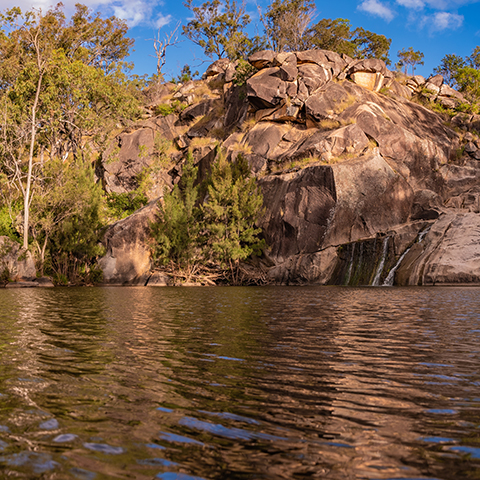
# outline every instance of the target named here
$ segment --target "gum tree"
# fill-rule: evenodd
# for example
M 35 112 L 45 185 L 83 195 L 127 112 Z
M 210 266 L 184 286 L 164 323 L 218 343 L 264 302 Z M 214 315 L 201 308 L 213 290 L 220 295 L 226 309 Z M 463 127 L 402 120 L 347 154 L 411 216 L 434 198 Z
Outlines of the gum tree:
M 98 15 L 93 15 L 84 5 L 77 5 L 75 13 L 68 22 L 60 4 L 44 13 L 34 9 L 24 13 L 17 7 L 7 11 L 0 16 L 0 59 L 3 67 L 0 71 L 1 149 L 1 170 L 23 199 L 23 247 L 28 248 L 30 225 L 30 211 L 35 192 L 41 188 L 45 161 L 55 158 L 66 160 L 69 155 L 81 155 L 87 142 L 99 141 L 101 132 L 108 132 L 108 125 L 121 117 L 133 116 L 136 111 L 136 101 L 125 73 L 123 61 L 133 42 L 125 36 L 127 25 L 114 17 L 104 20 Z

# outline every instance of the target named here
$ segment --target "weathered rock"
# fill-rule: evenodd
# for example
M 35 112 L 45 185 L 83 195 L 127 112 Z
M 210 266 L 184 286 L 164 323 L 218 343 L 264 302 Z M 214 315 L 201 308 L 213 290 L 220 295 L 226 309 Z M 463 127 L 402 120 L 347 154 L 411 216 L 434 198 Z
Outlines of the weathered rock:
M 330 247 L 322 251 L 310 254 L 302 254 L 289 257 L 286 261 L 275 266 L 268 271 L 268 278 L 272 281 L 278 284 L 290 285 L 305 284 L 325 284 L 329 282 L 336 264 L 337 258 L 337 248 Z
M 128 217 L 115 223 L 108 228 L 104 236 L 103 242 L 106 248 L 106 255 L 99 260 L 99 266 L 103 273 L 103 282 L 107 284 L 128 285 L 145 285 L 151 274 L 152 261 L 151 256 L 151 242 L 150 225 L 155 219 L 157 208 L 156 202 L 152 202 Z
M 149 158 L 153 151 L 154 145 L 154 134 L 152 129 L 148 128 L 142 128 L 131 133 L 123 133 L 118 136 L 116 144 L 114 144 L 104 153 L 102 161 L 103 173 L 103 181 L 105 190 L 109 193 L 123 193 L 135 190 L 138 186 L 138 175 L 150 164 Z
M 295 150 L 288 150 L 281 158 L 281 160 L 306 158 L 309 157 L 316 157 L 321 158 L 323 153 L 330 152 L 331 158 L 340 156 L 344 153 L 360 153 L 369 145 L 369 141 L 367 137 L 359 127 L 354 124 L 329 132 L 324 132 L 320 131 L 309 136 L 303 143 L 295 146 Z
M 332 75 L 330 70 L 322 66 L 316 64 L 306 63 L 298 66 L 298 73 L 307 89 L 309 94 L 310 95 L 318 89 L 328 83 L 332 79 Z
M 412 220 L 430 220 L 437 219 L 441 213 L 443 203 L 441 197 L 437 193 L 430 190 L 420 190 L 415 193 L 413 201 L 411 216 Z
M 374 236 L 378 232 L 386 232 L 394 226 L 407 222 L 413 202 L 413 190 L 406 180 L 391 168 L 387 162 L 378 153 L 374 151 L 372 155 L 332 165 L 333 175 L 337 201 L 329 219 L 329 225 L 323 243 L 323 247 L 338 245 Z
M 225 110 L 223 122 L 223 126 L 228 133 L 235 128 L 240 128 L 246 118 L 249 105 L 243 88 L 234 86 L 227 91 L 225 95 Z
M 255 117 L 256 121 L 278 121 L 282 122 L 293 121 L 297 120 L 297 118 L 300 112 L 300 107 L 292 104 L 288 105 L 285 103 L 279 107 L 271 109 L 260 110 L 256 112 Z
M 428 78 L 426 82 L 433 85 L 437 86 L 439 89 L 443 84 L 444 80 L 442 75 L 439 74 Z
M 28 281 L 36 278 L 36 272 L 35 263 L 31 252 L 23 250 L 20 244 L 5 236 L 0 236 L 0 280 L 17 282 Z
M 220 74 L 224 74 L 228 68 L 231 63 L 229 59 L 225 58 L 222 58 L 212 63 L 207 69 L 205 73 L 206 77 L 211 77 Z
M 267 212 L 261 223 L 267 244 L 271 246 L 272 256 L 280 263 L 293 255 L 297 255 L 301 253 L 313 253 L 320 250 L 327 229 L 328 221 L 336 202 L 336 194 L 332 168 L 328 166 L 308 167 L 297 173 L 263 177 L 259 182 L 264 198 L 264 203 L 267 207 Z
M 308 118 L 315 122 L 319 122 L 324 119 L 331 118 L 342 112 L 349 103 L 355 103 L 355 98 L 348 93 L 342 84 L 330 83 L 325 88 L 318 91 L 309 97 L 305 103 L 305 111 Z
M 268 158 L 273 158 L 273 152 L 288 128 L 284 126 L 266 122 L 263 122 L 258 124 L 246 134 L 245 141 L 252 149 L 253 153 Z
M 461 101 L 457 99 L 452 97 L 448 97 L 440 96 L 440 95 L 436 98 L 436 102 L 440 104 L 445 108 L 451 109 L 455 109 Z
M 415 245 L 406 256 L 397 272 L 397 283 L 401 285 L 432 285 L 447 284 L 480 283 L 480 215 L 472 213 L 464 214 L 447 214 L 440 217 L 430 230 L 423 241 Z
M 248 61 L 255 67 L 259 69 L 262 69 L 272 64 L 275 58 L 275 53 L 271 50 L 264 50 L 262 51 L 256 52 L 249 57 Z
M 460 101 L 464 101 L 464 96 L 459 92 L 452 88 L 448 85 L 446 84 L 442 84 L 439 94 L 442 96 L 458 98 Z
M 181 125 L 185 125 L 189 123 L 195 119 L 199 117 L 207 115 L 214 107 L 216 101 L 209 99 L 193 105 L 183 110 L 179 117 L 179 122 Z
M 160 287 L 169 286 L 173 284 L 172 277 L 171 277 L 165 273 L 160 271 L 155 271 L 148 279 L 146 285 L 146 286 L 153 287 Z
M 376 59 L 364 59 L 356 62 L 348 67 L 347 74 L 355 83 L 369 90 L 378 92 L 381 88 L 383 84 L 383 80 L 387 71 L 386 65 L 383 61 Z
M 248 79 L 247 84 L 247 93 L 249 102 L 258 109 L 263 108 L 271 108 L 281 103 L 286 97 L 286 82 L 279 78 L 280 72 L 280 67 L 274 67 L 272 68 L 266 68 L 260 71 Z

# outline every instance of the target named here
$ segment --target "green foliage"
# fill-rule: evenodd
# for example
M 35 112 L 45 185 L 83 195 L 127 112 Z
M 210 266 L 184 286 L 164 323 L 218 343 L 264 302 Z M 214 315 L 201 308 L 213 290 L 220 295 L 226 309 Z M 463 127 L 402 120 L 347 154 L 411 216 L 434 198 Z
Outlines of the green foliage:
M 135 91 L 139 81 L 131 82 L 127 77 L 128 66 L 123 60 L 128 54 L 133 41 L 125 37 L 127 25 L 114 17 L 104 20 L 97 14 L 93 16 L 87 7 L 78 4 L 70 22 L 65 19 L 62 3 L 44 13 L 35 9 L 22 13 L 18 7 L 0 15 L 0 51 L 2 55 L 2 68 L 0 72 L 0 97 L 2 141 L 0 147 L 0 170 L 7 174 L 8 183 L 22 193 L 24 204 L 24 246 L 28 248 L 29 224 L 29 210 L 33 195 L 43 195 L 41 187 L 46 175 L 44 168 L 53 159 L 87 155 L 87 144 L 101 146 L 107 135 L 120 121 L 138 117 L 139 92 Z
M 476 46 L 473 50 L 471 55 L 467 58 L 467 62 L 469 66 L 476 69 L 480 69 L 480 46 Z
M 182 69 L 179 76 L 175 77 L 177 78 L 172 78 L 171 82 L 176 84 L 177 83 L 185 83 L 192 80 L 195 77 L 199 75 L 199 74 L 198 70 L 192 73 L 191 68 L 187 63 Z
M 180 183 L 169 194 L 165 195 L 158 219 L 151 227 L 156 240 L 155 253 L 156 263 L 160 265 L 169 265 L 176 272 L 183 272 L 184 278 L 190 279 L 194 274 L 204 272 L 210 268 L 223 270 L 236 268 L 239 262 L 253 255 L 260 254 L 265 246 L 264 241 L 257 238 L 261 230 L 255 227 L 255 223 L 262 210 L 263 199 L 257 188 L 255 179 L 251 178 L 248 164 L 242 156 L 232 163 L 227 161 L 224 153 L 219 151 L 204 189 L 208 193 L 203 203 L 199 204 L 199 186 L 195 184 L 198 169 L 193 165 L 193 157 L 189 153 Z
M 4 205 L 0 205 L 0 236 L 6 236 L 15 241 L 19 241 L 19 237 L 14 226 L 14 220 L 16 216 L 20 213 L 21 209 L 20 205 L 17 203 L 12 206 Z
M 255 73 L 257 69 L 252 65 L 248 62 L 242 59 L 240 59 L 236 68 L 235 76 L 233 82 L 237 86 L 242 86 L 246 85 L 247 80 Z
M 177 269 L 184 270 L 190 274 L 193 270 L 195 261 L 198 260 L 199 232 L 200 232 L 199 217 L 200 211 L 196 204 L 198 197 L 198 188 L 195 184 L 198 169 L 193 165 L 193 157 L 189 152 L 183 171 L 180 183 L 174 186 L 173 190 L 164 196 L 164 200 L 161 206 L 158 221 L 152 225 L 152 230 L 156 243 L 154 251 L 156 262 L 162 265 L 173 263 Z
M 148 200 L 144 193 L 132 192 L 122 193 L 118 194 L 113 192 L 106 195 L 106 201 L 108 209 L 108 217 L 118 220 L 130 215 L 147 204 Z
M 340 54 L 346 54 L 353 58 L 377 58 L 385 61 L 388 66 L 391 63 L 388 57 L 391 41 L 383 35 L 379 35 L 359 27 L 351 31 L 351 25 L 348 19 L 337 18 L 339 19 L 323 19 L 309 29 L 307 33 L 308 39 L 306 43 L 306 47 L 311 48 L 319 48 L 334 51 Z
M 102 249 L 99 245 L 99 237 L 104 225 L 104 206 L 102 192 L 100 186 L 95 183 L 93 168 L 88 161 L 79 157 L 74 161 L 64 162 L 56 159 L 52 160 L 45 165 L 45 175 L 41 183 L 41 192 L 33 197 L 31 213 L 31 223 L 34 240 L 38 253 L 40 268 L 74 277 L 79 275 L 81 266 L 85 271 L 85 266 L 89 265 L 89 273 L 96 257 L 102 253 Z
M 414 75 L 416 65 L 424 65 L 423 59 L 425 55 L 419 51 L 414 51 L 412 47 L 407 48 L 409 49 L 403 49 L 397 52 L 397 55 L 399 59 L 399 66 L 404 67 L 406 76 L 408 71 L 408 66 L 411 66 L 412 70 L 412 75 Z
M 218 0 L 207 1 L 199 6 L 194 6 L 193 0 L 185 0 L 184 5 L 192 12 L 193 17 L 183 29 L 183 34 L 192 41 L 204 49 L 205 54 L 210 57 L 222 58 L 226 57 L 232 60 L 247 56 L 254 44 L 248 37 L 244 30 L 250 22 L 250 18 L 246 13 L 246 8 L 244 0 L 240 5 L 236 0 L 226 0 L 222 3 Z
M 288 51 L 296 51 L 308 49 L 305 44 L 305 35 L 314 16 L 315 8 L 315 2 L 311 0 L 273 0 L 264 14 L 261 18 L 268 39 L 271 47 L 275 52 Z
M 465 60 L 461 57 L 457 55 L 453 54 L 448 54 L 443 57 L 439 66 L 435 68 L 433 72 L 436 74 L 439 74 L 443 76 L 444 82 L 453 88 L 458 88 L 455 78 L 459 70 L 465 66 Z
M 173 100 L 170 104 L 160 104 L 155 107 L 155 115 L 167 116 L 171 114 L 177 114 L 182 112 L 188 105 L 177 100 Z
M 459 69 L 454 76 L 456 82 L 459 87 L 460 92 L 462 92 L 469 101 L 473 103 L 478 103 L 480 100 L 480 70 L 472 67 L 464 67 Z
M 223 152 L 219 152 L 213 165 L 208 186 L 208 195 L 207 200 L 202 206 L 202 211 L 206 234 L 206 245 L 211 261 L 220 263 L 223 267 L 234 265 L 252 255 L 259 255 L 265 247 L 264 241 L 257 238 L 262 229 L 254 227 L 262 208 L 263 199 L 258 190 L 255 179 L 250 177 L 249 166 L 243 156 L 239 155 L 238 159 L 232 163 L 227 161 Z

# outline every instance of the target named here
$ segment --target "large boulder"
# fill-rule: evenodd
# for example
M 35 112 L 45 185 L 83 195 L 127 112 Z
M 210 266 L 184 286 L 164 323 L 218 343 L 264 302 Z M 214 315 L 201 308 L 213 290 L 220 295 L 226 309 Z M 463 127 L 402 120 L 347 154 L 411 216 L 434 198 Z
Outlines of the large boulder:
M 320 250 L 328 226 L 328 222 L 336 203 L 336 192 L 332 168 L 328 166 L 317 166 L 304 169 L 297 173 L 266 176 L 259 181 L 262 190 L 266 209 L 266 213 L 261 222 L 267 244 L 271 246 L 271 255 L 279 262 L 285 261 L 288 257 L 302 253 L 313 253 Z
M 353 82 L 371 91 L 377 92 L 382 88 L 384 79 L 387 72 L 386 66 L 384 62 L 378 59 L 362 59 L 352 64 L 348 69 L 347 74 Z
M 106 248 L 106 255 L 99 260 L 99 266 L 103 273 L 103 282 L 107 284 L 124 285 L 145 285 L 151 274 L 152 265 L 151 250 L 151 233 L 150 224 L 156 219 L 157 207 L 156 201 L 151 203 L 126 218 L 115 223 L 108 228 L 104 236 L 103 243 Z
M 287 86 L 285 81 L 280 78 L 280 67 L 269 67 L 261 70 L 248 79 L 247 84 L 247 93 L 249 101 L 256 109 L 264 108 L 271 108 L 281 103 L 286 98 Z
M 35 263 L 32 255 L 30 251 L 25 251 L 20 244 L 12 240 L 6 236 L 0 236 L 0 281 L 7 281 L 20 282 L 35 279 L 36 273 Z
M 332 165 L 337 201 L 329 219 L 328 230 L 323 241 L 323 247 L 343 244 L 374 236 L 379 232 L 384 232 L 408 220 L 413 202 L 414 193 L 412 188 L 403 176 L 393 169 L 388 163 L 378 152 L 374 151 L 368 156 L 358 158 L 345 162 Z
M 480 214 L 468 213 L 460 214 L 450 213 L 440 217 L 428 232 L 423 241 L 415 244 L 407 254 L 397 272 L 397 283 L 401 285 L 436 285 L 447 284 L 480 283 Z

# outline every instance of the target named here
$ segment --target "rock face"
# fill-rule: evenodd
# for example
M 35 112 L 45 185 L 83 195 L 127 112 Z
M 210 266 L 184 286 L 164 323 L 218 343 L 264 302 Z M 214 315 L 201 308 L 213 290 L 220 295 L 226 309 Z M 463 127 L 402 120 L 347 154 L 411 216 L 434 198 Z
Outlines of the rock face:
M 466 99 L 437 76 L 426 79 L 420 76 L 403 78 L 388 70 L 383 61 L 372 59 L 355 60 L 322 49 L 301 52 L 277 53 L 270 51 L 256 52 L 249 60 L 255 71 L 243 86 L 236 81 L 236 64 L 223 59 L 210 66 L 201 82 L 190 82 L 175 91 L 172 98 L 185 103 L 184 111 L 150 118 L 116 137 L 115 161 L 108 162 L 109 151 L 104 155 L 102 179 L 108 191 L 132 191 L 140 172 L 151 165 L 157 136 L 174 144 L 177 164 L 158 182 L 167 190 L 178 178 L 187 150 L 191 149 L 198 165 L 200 181 L 205 178 L 215 157 L 214 142 L 218 141 L 226 149 L 229 159 L 244 154 L 263 191 L 265 214 L 259 221 L 269 248 L 267 253 L 274 264 L 268 275 L 274 283 L 367 284 L 400 284 L 405 285 L 477 282 L 477 233 L 480 229 L 480 140 L 480 116 L 459 113 L 448 124 L 443 116 L 420 104 L 433 102 L 445 108 L 454 108 Z M 107 254 L 101 262 L 106 283 L 146 283 L 150 275 L 150 263 L 148 222 L 154 213 L 153 205 L 110 227 L 106 236 Z M 151 284 L 165 285 L 169 280 L 158 273 L 151 277 Z M 206 95 L 206 85 L 213 90 Z M 201 143 L 206 136 L 211 142 Z
M 422 242 L 415 244 L 407 254 L 397 273 L 397 285 L 425 285 L 471 283 L 480 283 L 480 215 L 473 213 L 447 213 L 432 225 Z
M 18 243 L 5 236 L 0 236 L 0 275 L 4 281 L 20 282 L 33 280 L 36 276 L 35 262 L 30 252 L 25 252 Z
M 151 251 L 150 223 L 154 220 L 157 209 L 156 203 L 152 202 L 128 217 L 115 223 L 108 228 L 104 238 L 104 243 L 106 247 L 106 255 L 100 259 L 99 265 L 103 272 L 103 282 L 107 284 L 126 285 L 145 285 L 150 277 L 152 264 Z

